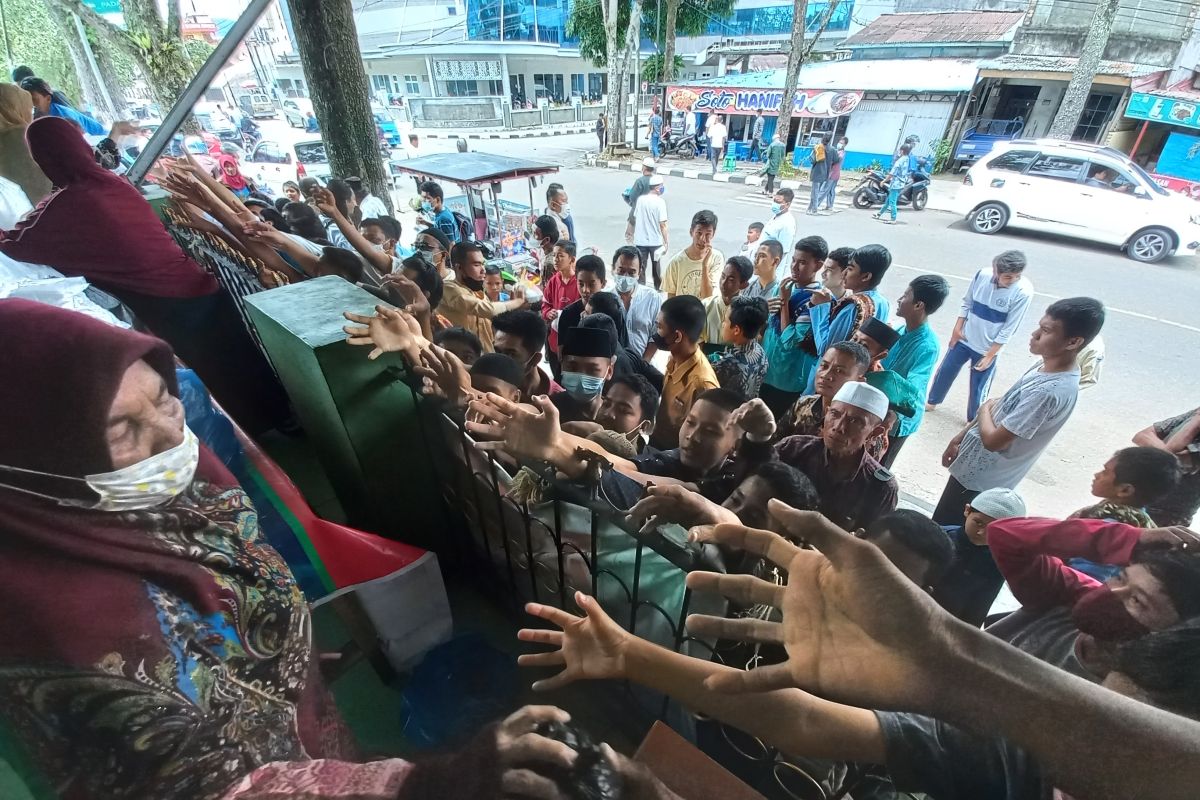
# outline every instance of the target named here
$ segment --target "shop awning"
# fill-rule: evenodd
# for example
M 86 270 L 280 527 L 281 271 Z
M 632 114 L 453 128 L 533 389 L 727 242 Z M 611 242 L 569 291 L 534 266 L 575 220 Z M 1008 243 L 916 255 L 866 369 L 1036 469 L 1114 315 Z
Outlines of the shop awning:
M 876 60 L 821 62 L 806 64 L 801 70 L 794 114 L 811 117 L 834 117 L 851 113 L 867 92 L 919 92 L 956 93 L 969 91 L 975 83 L 979 59 L 884 59 Z M 760 109 L 767 113 L 777 114 L 785 81 L 786 69 L 764 71 L 724 76 L 674 85 L 668 88 L 668 104 L 672 109 L 708 112 L 751 114 Z
M 996 58 L 982 61 L 979 65 L 979 78 L 1021 78 L 1029 80 L 1043 80 L 1068 81 L 1078 66 L 1078 57 L 1019 54 L 1011 53 Z M 1160 67 L 1120 61 L 1101 60 L 1093 84 L 1128 86 L 1131 79 L 1158 71 Z

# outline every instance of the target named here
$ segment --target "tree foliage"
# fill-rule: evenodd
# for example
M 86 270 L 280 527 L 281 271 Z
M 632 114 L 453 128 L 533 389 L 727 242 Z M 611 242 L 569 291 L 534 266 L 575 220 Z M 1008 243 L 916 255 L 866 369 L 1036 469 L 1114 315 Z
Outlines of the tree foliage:
M 80 84 L 62 34 L 52 18 L 44 0 L 4 0 L 5 15 L 4 19 L 15 65 L 28 65 L 38 75 L 73 99 L 80 97 Z
M 655 83 L 659 81 L 662 74 L 663 54 L 657 53 L 647 57 L 642 63 L 641 75 L 641 79 L 650 83 Z M 673 64 L 672 75 L 677 75 L 682 71 L 685 66 L 685 62 L 682 56 L 675 55 L 673 59 Z
M 573 4 L 566 26 L 567 35 L 579 38 L 580 55 L 589 60 L 599 68 L 606 68 L 608 63 L 602 4 L 603 0 L 579 0 Z M 628 29 L 631 4 L 629 0 L 620 0 L 618 30 Z
M 673 31 L 675 36 L 698 36 L 704 34 L 711 23 L 725 21 L 731 18 L 735 9 L 736 0 L 680 0 Z M 661 0 L 648 4 L 643 0 L 643 32 L 663 48 L 668 35 L 666 20 L 668 9 L 668 0 Z

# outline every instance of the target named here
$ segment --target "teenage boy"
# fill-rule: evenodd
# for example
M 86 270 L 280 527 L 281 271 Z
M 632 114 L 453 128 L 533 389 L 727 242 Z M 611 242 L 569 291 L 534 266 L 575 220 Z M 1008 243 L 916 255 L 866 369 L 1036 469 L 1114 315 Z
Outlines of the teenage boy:
M 910 156 L 912 145 L 906 141 L 901 147 L 888 174 L 887 180 L 888 192 L 886 200 L 880 211 L 873 215 L 873 219 L 886 221 L 893 225 L 897 218 L 897 207 L 899 196 L 909 181 L 912 170 Z M 890 214 L 890 220 L 884 220 L 885 214 Z
M 549 326 L 548 343 L 548 356 L 553 373 L 557 379 L 560 372 L 560 364 L 558 334 L 560 325 L 555 323 L 567 306 L 579 299 L 579 291 L 575 276 L 576 254 L 575 242 L 565 241 L 556 242 L 553 247 L 553 256 L 554 272 L 544 281 L 541 314 Z
M 796 243 L 787 278 L 780 283 L 778 295 L 767 300 L 771 314 L 763 338 L 769 368 L 760 395 L 775 415 L 780 415 L 802 394 L 820 351 L 811 351 L 801 346 L 811 334 L 810 303 L 814 293 L 820 289 L 816 276 L 828 253 L 828 244 L 821 236 L 808 236 Z M 758 268 L 761 274 L 768 267 L 764 263 Z
M 533 397 L 540 395 L 554 395 L 564 390 L 540 366 L 547 337 L 547 325 L 535 311 L 524 309 L 502 313 L 494 318 L 493 327 L 495 352 L 507 355 L 523 366 L 525 375 L 521 398 L 521 402 L 531 402 Z
M 771 298 L 777 295 L 779 283 L 775 275 L 777 261 L 782 259 L 782 245 L 774 241 L 775 247 L 769 249 L 765 252 L 760 252 L 766 240 L 758 243 L 749 258 L 753 266 L 753 275 L 748 285 L 742 292 L 743 296 L 762 299 L 769 302 Z
M 790 207 L 794 198 L 794 193 L 791 189 L 781 188 L 774 195 L 771 207 L 772 219 L 765 224 L 762 233 L 763 240 L 773 239 L 779 242 L 783 249 L 783 257 L 776 270 L 776 279 L 781 281 L 789 274 L 791 262 L 793 245 L 795 238 L 795 221 L 790 212 Z
M 882 363 L 885 369 L 895 371 L 909 381 L 919 393 L 919 400 L 912 417 L 901 417 L 889 438 L 889 446 L 882 459 L 883 465 L 889 469 L 909 436 L 917 431 L 922 421 L 929 385 L 938 357 L 940 345 L 936 334 L 928 323 L 928 317 L 940 308 L 949 294 L 949 285 L 943 277 L 936 275 L 921 275 L 911 282 L 897 303 L 896 311 L 903 323 L 897 330 L 899 337 Z
M 981 491 L 995 487 L 1015 488 L 1024 477 L 1070 416 L 1075 406 L 1079 389 L 1078 351 L 1099 333 L 1105 318 L 1104 305 L 1093 298 L 1080 297 L 1059 300 L 1049 306 L 1031 337 L 1029 350 L 1044 360 L 1042 366 L 1031 369 L 998 400 L 989 400 L 982 405 L 976 418 L 951 440 L 943 456 L 943 465 L 949 467 L 950 477 L 933 516 L 942 525 L 962 525 L 962 509 Z
M 935 586 L 933 595 L 941 606 L 955 616 L 971 625 L 978 627 L 982 625 L 1004 582 L 1003 577 L 993 559 L 987 544 L 986 527 L 995 520 L 1026 516 L 1026 505 L 1022 496 L 1013 489 L 995 488 L 980 493 L 964 508 L 964 523 L 960 526 L 949 526 L 945 528 L 954 546 L 955 554 L 953 566 Z
M 740 256 L 734 256 L 727 261 L 721 272 L 718 284 L 718 292 L 707 298 L 702 299 L 706 314 L 706 324 L 701 339 L 702 350 L 707 357 L 723 352 L 726 346 L 723 337 L 724 326 L 734 298 L 747 288 L 753 275 L 753 263 Z
M 899 340 L 899 334 L 895 329 L 875 318 L 871 317 L 865 320 L 851 339 L 861 345 L 868 350 L 871 361 L 870 371 L 879 371 L 883 369 L 881 363 L 888 355 L 892 346 Z
M 813 292 L 811 300 L 811 325 L 816 352 L 822 352 L 832 343 L 851 339 L 865 320 L 874 317 L 886 323 L 889 318 L 890 306 L 886 298 L 877 290 L 891 264 L 891 252 L 883 245 L 871 244 L 856 248 L 843 275 L 843 285 L 851 293 L 837 304 L 833 304 L 831 294 L 822 290 Z M 812 392 L 812 379 L 810 375 L 806 392 Z
M 593 254 L 588 254 L 579 258 L 575 263 L 575 281 L 579 297 L 563 309 L 559 317 L 557 328 L 560 335 L 568 329 L 578 326 L 584 314 L 585 307 L 593 294 L 603 289 L 606 279 L 606 268 L 602 258 Z
M 764 227 L 764 224 L 760 222 L 754 222 L 749 225 L 747 231 L 746 239 L 741 249 L 740 254 L 753 262 L 759 244 L 761 240 Z
M 625 310 L 625 319 L 630 349 L 641 355 L 649 363 L 658 349 L 651 339 L 656 331 L 658 314 L 662 301 L 661 293 L 645 285 L 641 277 L 643 271 L 637 248 L 628 244 L 617 249 L 613 257 L 614 287 Z
M 551 396 L 550 400 L 558 410 L 561 422 L 584 421 L 594 421 L 602 403 L 602 392 L 605 382 L 612 377 L 615 363 L 615 347 L 611 337 L 605 331 L 591 328 L 577 327 L 563 332 L 562 353 L 562 377 L 560 382 L 565 391 Z
M 712 211 L 702 210 L 693 215 L 689 231 L 691 238 L 690 244 L 673 257 L 669 262 L 662 280 L 661 288 L 669 298 L 678 295 L 692 295 L 704 300 L 712 295 L 718 271 L 725 262 L 723 254 L 711 246 L 717 227 L 717 217 Z
M 654 175 L 649 178 L 649 187 L 647 192 L 640 196 L 634 209 L 633 220 L 627 228 L 626 239 L 628 243 L 636 246 L 640 257 L 644 282 L 648 265 L 653 277 L 655 290 L 659 288 L 662 281 L 661 270 L 661 257 L 669 245 L 667 209 L 663 197 L 665 186 L 662 176 Z
M 461 327 L 455 326 L 440 330 L 433 336 L 432 343 L 453 353 L 468 369 L 480 358 L 484 351 L 479 337 L 474 333 Z
M 768 317 L 767 303 L 763 300 L 743 297 L 734 297 L 722 329 L 722 340 L 728 344 L 722 356 L 713 364 L 713 369 L 722 388 L 732 390 L 747 400 L 757 397 L 768 366 L 764 351 L 757 338 Z
M 658 317 L 657 328 L 654 340 L 658 348 L 667 350 L 670 354 L 665 375 L 661 401 L 650 443 L 661 451 L 678 447 L 680 427 L 697 397 L 706 390 L 719 387 L 719 383 L 711 366 L 699 348 L 698 341 L 704 326 L 704 309 L 699 299 L 690 295 L 680 295 L 663 301 Z
M 459 230 L 452 212 L 444 207 L 444 191 L 438 183 L 432 181 L 428 181 L 420 185 L 419 191 L 422 199 L 421 212 L 417 217 L 417 223 L 424 227 L 431 227 L 437 229 L 453 243 L 460 242 Z
M 1026 258 L 1020 251 L 1011 250 L 996 256 L 990 269 L 981 269 L 976 273 L 966 293 L 948 345 L 948 349 L 933 381 L 926 410 L 930 411 L 942 403 L 964 364 L 971 363 L 967 413 L 968 421 L 974 418 L 981 403 L 986 399 L 994 372 L 997 355 L 1016 331 L 1028 309 L 1034 290 L 1030 281 L 1024 277 Z

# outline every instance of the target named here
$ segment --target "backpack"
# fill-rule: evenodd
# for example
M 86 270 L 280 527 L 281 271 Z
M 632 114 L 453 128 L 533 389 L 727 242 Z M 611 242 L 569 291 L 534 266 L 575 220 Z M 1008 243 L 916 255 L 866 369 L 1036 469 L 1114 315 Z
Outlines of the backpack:
M 470 219 L 458 212 L 452 211 L 459 238 L 459 242 L 469 242 L 475 240 L 474 231 L 474 227 Z

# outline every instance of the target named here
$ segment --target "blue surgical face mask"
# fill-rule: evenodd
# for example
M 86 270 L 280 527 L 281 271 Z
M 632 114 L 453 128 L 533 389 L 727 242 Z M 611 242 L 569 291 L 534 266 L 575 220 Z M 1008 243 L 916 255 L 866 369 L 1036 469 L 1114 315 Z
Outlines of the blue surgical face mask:
M 427 213 L 431 213 L 433 210 L 432 204 L 428 201 L 422 201 L 421 206 L 422 210 Z
M 601 393 L 604 385 L 604 379 L 575 372 L 563 371 L 560 383 L 563 388 L 572 399 L 582 403 L 590 402 Z
M 618 292 L 627 294 L 635 290 L 639 280 L 636 276 L 618 275 L 615 278 L 615 286 Z
M 778 216 L 782 211 L 782 205 L 774 201 L 771 206 L 771 211 L 773 215 Z

